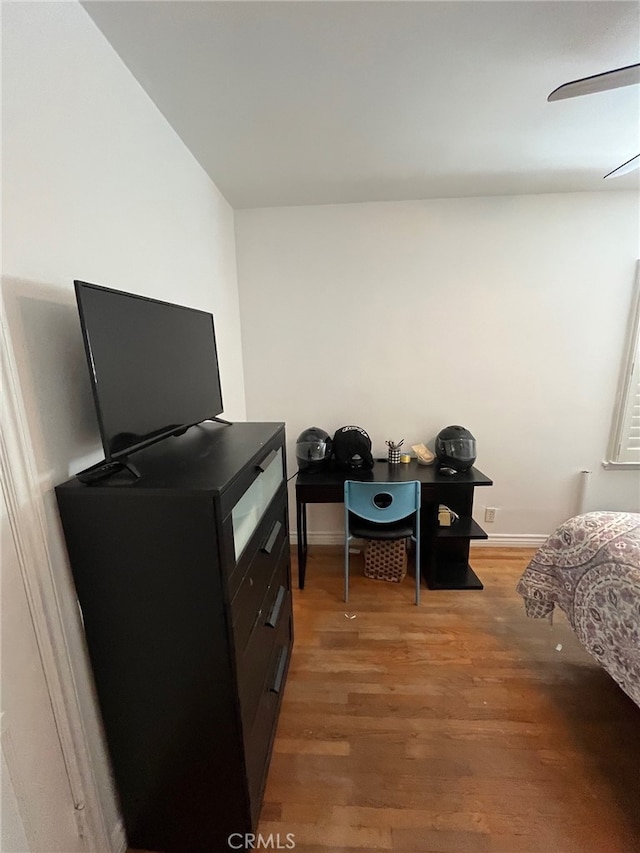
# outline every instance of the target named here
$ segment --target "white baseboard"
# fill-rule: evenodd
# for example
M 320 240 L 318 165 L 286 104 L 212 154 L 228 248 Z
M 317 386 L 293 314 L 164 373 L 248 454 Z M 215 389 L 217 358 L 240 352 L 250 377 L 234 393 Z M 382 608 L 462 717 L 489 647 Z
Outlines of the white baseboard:
M 471 540 L 471 546 L 512 547 L 539 547 L 548 539 L 548 534 L 490 534 L 488 540 Z
M 538 547 L 546 541 L 548 534 L 491 534 L 487 540 L 471 540 L 472 546 L 511 547 Z M 328 531 L 308 532 L 308 545 L 344 545 L 344 539 L 343 532 Z M 291 544 L 298 544 L 297 531 L 291 531 L 290 536 Z

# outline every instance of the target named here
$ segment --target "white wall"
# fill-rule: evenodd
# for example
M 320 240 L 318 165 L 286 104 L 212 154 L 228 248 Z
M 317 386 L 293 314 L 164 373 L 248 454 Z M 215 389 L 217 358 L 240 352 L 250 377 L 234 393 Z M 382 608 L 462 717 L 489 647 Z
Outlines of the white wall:
M 496 523 L 487 527 L 491 534 L 545 534 L 577 510 L 580 469 L 598 469 L 606 451 L 638 253 L 638 199 L 634 193 L 611 193 L 525 196 L 236 211 L 236 233 L 248 415 L 252 419 L 283 418 L 287 423 L 290 470 L 295 471 L 294 441 L 301 430 L 314 424 L 331 432 L 348 422 L 363 426 L 372 436 L 374 451 L 384 456 L 384 439 L 429 443 L 443 426 L 460 422 L 472 431 L 478 442 L 477 466 L 494 480 L 494 487 L 476 491 L 476 516 L 481 523 L 485 504 L 499 507 Z M 602 501 L 615 508 L 640 509 L 639 472 L 601 472 Z M 329 534 L 342 528 L 341 511 L 335 507 L 310 507 L 309 531 Z M 599 504 L 595 477 L 588 496 L 590 509 Z M 607 477 L 616 479 L 616 488 L 606 486 Z
M 35 492 L 43 497 L 49 525 L 48 536 L 83 704 L 107 820 L 112 829 L 118 822 L 99 733 L 52 487 L 102 455 L 73 294 L 74 277 L 211 311 L 215 316 L 226 417 L 241 420 L 246 417 L 235 259 L 233 211 L 136 82 L 83 9 L 75 2 L 3 3 L 3 249 L 2 282 L 3 308 L 15 356 L 36 471 Z

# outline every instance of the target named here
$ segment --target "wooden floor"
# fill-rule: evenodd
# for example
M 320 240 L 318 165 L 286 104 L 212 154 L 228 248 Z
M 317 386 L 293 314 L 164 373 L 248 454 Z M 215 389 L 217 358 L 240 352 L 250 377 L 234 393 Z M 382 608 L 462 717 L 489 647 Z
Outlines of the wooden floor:
M 281 845 L 292 832 L 297 853 L 388 850 L 433 853 L 629 853 L 640 850 L 640 711 L 581 648 L 560 614 L 552 625 L 527 619 L 514 586 L 532 550 L 474 548 L 471 562 L 485 584 L 484 591 L 424 591 L 420 608 L 414 606 L 411 576 L 399 585 L 364 578 L 356 556 L 349 607 L 342 602 L 342 566 L 339 548 L 310 548 L 306 590 L 295 590 L 295 644 L 258 832 L 279 833 Z

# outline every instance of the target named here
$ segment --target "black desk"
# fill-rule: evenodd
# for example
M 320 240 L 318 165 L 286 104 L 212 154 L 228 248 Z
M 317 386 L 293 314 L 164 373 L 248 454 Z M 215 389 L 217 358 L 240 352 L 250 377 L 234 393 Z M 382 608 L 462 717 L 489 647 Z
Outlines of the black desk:
M 440 474 L 436 465 L 422 466 L 415 461 L 390 465 L 386 462 L 376 462 L 373 470 L 364 472 L 339 470 L 333 465 L 314 473 L 298 472 L 296 483 L 296 507 L 298 538 L 298 587 L 304 590 L 308 547 L 307 538 L 307 518 L 306 507 L 308 503 L 344 503 L 344 480 L 349 479 L 373 480 L 379 482 L 417 480 L 421 481 L 421 571 L 429 589 L 482 589 L 483 585 L 468 563 L 470 540 L 489 538 L 485 531 L 472 519 L 474 487 L 493 485 L 492 481 L 476 468 L 450 476 Z M 450 527 L 438 527 L 438 505 L 443 503 L 459 515 L 459 519 Z

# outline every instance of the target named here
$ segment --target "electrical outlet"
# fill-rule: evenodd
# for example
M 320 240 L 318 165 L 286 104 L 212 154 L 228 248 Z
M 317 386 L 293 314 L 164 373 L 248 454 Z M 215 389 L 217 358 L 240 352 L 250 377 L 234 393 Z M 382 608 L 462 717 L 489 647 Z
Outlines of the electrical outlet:
M 488 523 L 495 522 L 496 514 L 496 508 L 492 507 L 486 507 L 485 510 L 484 520 Z

